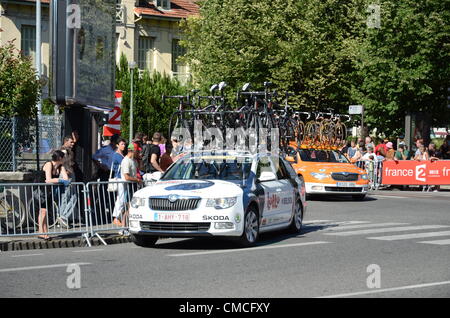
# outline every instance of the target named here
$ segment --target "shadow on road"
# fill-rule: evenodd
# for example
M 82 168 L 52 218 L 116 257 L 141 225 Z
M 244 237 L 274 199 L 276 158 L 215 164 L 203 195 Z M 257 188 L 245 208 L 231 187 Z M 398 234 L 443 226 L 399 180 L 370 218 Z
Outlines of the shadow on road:
M 205 237 L 201 237 L 197 238 L 191 238 L 181 239 L 175 242 L 171 241 L 166 243 L 164 239 L 159 240 L 155 248 L 172 250 L 214 250 L 237 249 L 242 248 L 234 241 L 229 239 L 216 237 L 215 238 Z M 290 234 L 285 230 L 283 230 L 260 234 L 260 237 L 255 247 L 267 246 L 270 245 L 293 239 L 304 239 L 306 234 L 326 229 L 332 227 L 339 225 L 325 225 L 315 224 L 313 225 L 304 225 L 300 234 Z
M 351 197 L 353 196 L 345 195 L 312 195 L 308 196 L 308 201 L 316 201 L 321 202 L 319 201 L 330 202 L 352 202 L 359 203 L 369 201 L 376 201 L 379 199 L 370 196 L 370 194 L 369 194 L 362 200 L 355 200 Z

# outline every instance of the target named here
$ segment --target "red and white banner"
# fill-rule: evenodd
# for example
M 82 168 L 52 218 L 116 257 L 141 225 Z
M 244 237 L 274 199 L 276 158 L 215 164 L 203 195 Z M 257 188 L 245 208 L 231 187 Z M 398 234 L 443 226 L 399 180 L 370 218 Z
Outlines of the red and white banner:
M 439 160 L 437 161 L 387 161 L 383 162 L 382 183 L 386 185 L 450 185 L 450 160 Z
M 119 134 L 120 136 L 121 130 L 121 120 L 122 108 L 121 110 L 123 93 L 122 91 L 116 91 L 115 94 L 115 104 L 114 109 L 110 112 L 109 113 L 109 117 L 108 124 L 104 125 L 103 131 L 103 135 L 106 136 L 111 136 L 115 134 Z

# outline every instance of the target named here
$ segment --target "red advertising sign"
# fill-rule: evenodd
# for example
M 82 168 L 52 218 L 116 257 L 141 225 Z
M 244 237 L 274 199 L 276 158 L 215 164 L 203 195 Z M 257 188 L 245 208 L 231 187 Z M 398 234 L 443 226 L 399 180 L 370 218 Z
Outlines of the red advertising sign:
M 108 124 L 105 125 L 103 131 L 103 135 L 106 136 L 111 136 L 115 134 L 119 134 L 120 136 L 121 130 L 121 119 L 122 109 L 121 109 L 123 93 L 122 91 L 116 91 L 115 94 L 115 104 L 114 109 L 110 112 L 109 113 L 109 117 Z
M 383 162 L 382 183 L 388 185 L 450 185 L 450 160 L 439 160 L 437 161 L 387 161 Z

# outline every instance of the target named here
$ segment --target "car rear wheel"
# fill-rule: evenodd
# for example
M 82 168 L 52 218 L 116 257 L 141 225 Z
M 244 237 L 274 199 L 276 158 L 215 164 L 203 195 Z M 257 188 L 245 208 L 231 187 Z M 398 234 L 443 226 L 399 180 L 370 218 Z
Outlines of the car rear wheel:
M 153 236 L 141 235 L 133 234 L 132 236 L 132 240 L 137 246 L 146 247 L 154 247 L 158 239 L 158 237 Z
M 259 234 L 259 219 L 257 211 L 254 207 L 250 207 L 248 211 L 246 212 L 244 220 L 244 230 L 242 236 L 240 237 L 239 244 L 243 247 L 248 247 L 253 246 L 256 242 L 258 238 Z
M 296 234 L 301 232 L 303 224 L 303 208 L 302 204 L 298 201 L 297 202 L 294 213 L 289 229 L 289 231 Z

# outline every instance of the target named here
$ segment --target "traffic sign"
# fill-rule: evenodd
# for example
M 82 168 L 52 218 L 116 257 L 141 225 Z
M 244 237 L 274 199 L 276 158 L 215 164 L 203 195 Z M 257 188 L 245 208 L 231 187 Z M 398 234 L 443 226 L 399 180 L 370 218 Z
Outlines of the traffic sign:
M 363 112 L 363 105 L 350 105 L 349 108 L 349 114 L 353 115 L 362 114 Z

